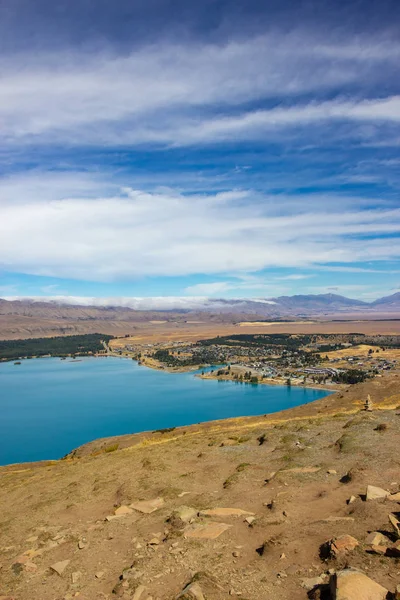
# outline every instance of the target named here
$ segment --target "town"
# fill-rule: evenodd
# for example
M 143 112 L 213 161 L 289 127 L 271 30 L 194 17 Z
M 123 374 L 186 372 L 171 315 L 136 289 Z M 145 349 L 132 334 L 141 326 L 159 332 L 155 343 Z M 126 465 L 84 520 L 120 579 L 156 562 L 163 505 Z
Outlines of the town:
M 349 334 L 298 335 L 288 334 L 270 334 L 242 335 L 238 334 L 193 342 L 181 341 L 139 344 L 132 338 L 116 338 L 110 341 L 109 346 L 110 352 L 130 357 L 147 367 L 175 371 L 200 370 L 199 376 L 206 378 L 229 379 L 237 382 L 262 383 L 283 383 L 287 385 L 320 385 L 355 384 L 371 378 L 380 376 L 382 372 L 396 368 L 400 355 L 400 336 Z

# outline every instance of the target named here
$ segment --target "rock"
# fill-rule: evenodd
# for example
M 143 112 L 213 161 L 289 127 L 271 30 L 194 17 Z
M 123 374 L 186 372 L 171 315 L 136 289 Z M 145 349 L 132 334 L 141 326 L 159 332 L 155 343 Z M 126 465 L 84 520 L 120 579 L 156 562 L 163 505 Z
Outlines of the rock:
M 388 496 L 388 500 L 398 502 L 400 503 L 400 492 L 397 493 L 393 494 L 392 494 Z
M 37 571 L 37 565 L 30 561 L 28 561 L 24 566 L 25 571 L 30 572 L 28 573 L 33 573 Z
M 330 516 L 326 518 L 316 522 L 334 523 L 339 522 L 354 522 L 355 519 L 353 517 L 343 516 Z
M 71 576 L 72 582 L 74 584 L 78 583 L 79 579 L 81 578 L 82 574 L 80 571 L 75 571 L 77 572 L 73 572 Z
M 394 600 L 400 600 L 400 584 L 396 586 L 396 590 L 394 596 Z
M 232 556 L 236 558 L 240 557 L 240 553 L 237 551 L 233 551 L 232 554 Z
M 176 600 L 205 600 L 202 590 L 200 586 L 197 582 L 193 582 L 186 586 L 183 590 L 176 598 Z
M 182 505 L 184 506 L 180 506 L 173 511 L 173 516 L 179 517 L 183 523 L 188 523 L 193 519 L 197 517 L 197 510 L 191 507 L 186 506 Z
M 353 537 L 347 534 L 334 538 L 326 543 L 328 547 L 330 556 L 334 558 L 337 558 L 344 555 L 353 550 L 359 545 L 358 541 Z
M 159 497 L 154 499 L 146 501 L 140 501 L 133 503 L 128 507 L 145 514 L 150 514 L 158 510 L 163 507 L 165 503 L 163 498 Z
M 78 548 L 81 549 L 85 548 L 85 544 L 84 541 L 80 540 L 79 540 L 78 544 Z
M 330 475 L 338 474 L 337 473 L 337 471 L 333 469 L 330 469 L 326 472 Z
M 389 591 L 358 570 L 352 569 L 344 569 L 331 577 L 331 591 L 332 597 L 336 600 L 385 600 Z
M 376 544 L 372 544 L 371 546 L 367 548 L 367 551 L 376 554 L 381 555 L 385 555 L 387 551 L 387 547 L 385 546 L 380 545 Z
M 220 447 L 229 446 L 233 446 L 237 445 L 238 442 L 236 440 L 230 439 L 226 439 L 225 441 L 224 439 L 220 445 Z
M 356 499 L 356 496 L 352 495 L 347 501 L 348 506 L 350 504 L 351 504 L 356 501 L 357 497 Z
M 250 526 L 252 526 L 256 520 L 254 516 L 248 516 L 250 517 L 246 517 L 245 520 L 248 524 Z
M 398 538 L 400 538 L 400 522 L 396 517 L 396 516 L 391 513 L 388 516 L 390 522 L 394 530 L 394 531 Z
M 286 469 L 280 472 L 287 473 L 315 473 L 321 470 L 321 468 L 319 467 L 296 467 L 294 468 Z
M 303 578 L 301 581 L 301 586 L 308 591 L 310 591 L 314 588 L 320 585 L 323 585 L 327 580 L 329 575 L 323 574 L 318 577 L 310 578 Z
M 148 545 L 152 546 L 154 545 L 158 545 L 160 544 L 160 540 L 157 538 L 155 537 L 151 539 L 148 543 Z
M 142 585 L 139 585 L 136 589 L 132 598 L 132 600 L 140 600 L 140 599 L 145 591 L 146 588 Z
M 211 523 L 209 524 L 201 525 L 197 525 L 186 530 L 184 534 L 185 538 L 215 539 L 217 538 L 224 532 L 232 526 L 224 523 Z
M 178 494 L 179 499 L 180 498 L 186 496 L 184 495 L 188 495 L 192 493 L 188 491 L 184 491 Z
M 368 501 L 372 500 L 385 498 L 389 496 L 390 496 L 390 492 L 387 491 L 382 488 L 370 485 L 367 486 L 366 495 L 366 500 Z
M 38 540 L 38 536 L 32 536 L 28 538 L 27 538 L 26 542 L 29 543 L 33 543 L 37 541 Z
M 132 508 L 128 507 L 129 506 L 122 505 L 115 510 L 114 513 L 115 516 L 121 516 L 129 514 L 132 514 L 133 512 Z
M 65 561 L 60 561 L 50 566 L 50 569 L 56 573 L 60 576 L 62 576 L 63 573 L 67 567 L 70 562 L 70 560 L 63 560 Z
M 99 571 L 95 573 L 95 578 L 97 579 L 101 579 L 104 575 L 104 571 Z
M 390 541 L 387 537 L 380 533 L 375 531 L 370 533 L 365 540 L 366 544 L 372 545 L 381 546 L 387 545 Z
M 275 477 L 276 473 L 277 472 L 270 472 L 265 479 L 265 483 L 268 483 Z
M 219 517 L 239 516 L 246 515 L 254 515 L 254 513 L 238 508 L 216 508 L 198 512 L 199 516 L 210 517 L 214 516 Z

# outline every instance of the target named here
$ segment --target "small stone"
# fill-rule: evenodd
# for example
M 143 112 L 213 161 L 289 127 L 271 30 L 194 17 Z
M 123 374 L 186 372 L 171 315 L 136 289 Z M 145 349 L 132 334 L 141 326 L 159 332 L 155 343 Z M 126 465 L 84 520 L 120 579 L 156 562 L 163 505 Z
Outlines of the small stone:
M 140 600 L 140 599 L 145 591 L 146 588 L 143 585 L 139 585 L 136 589 L 132 598 L 132 600 Z
M 366 544 L 377 546 L 382 546 L 387 545 L 390 541 L 387 537 L 380 533 L 375 531 L 370 533 L 365 540 Z
M 191 507 L 185 506 L 180 506 L 173 511 L 172 515 L 177 517 L 180 518 L 183 523 L 188 523 L 193 519 L 197 517 L 197 510 Z
M 79 540 L 78 544 L 78 548 L 81 549 L 85 548 L 85 543 L 81 540 Z
M 193 582 L 186 586 L 183 590 L 176 598 L 176 600 L 180 599 L 185 600 L 205 600 L 202 590 L 200 586 L 197 582 Z
M 310 591 L 314 588 L 320 585 L 322 585 L 327 581 L 328 575 L 324 574 L 322 575 L 317 577 L 311 578 L 303 578 L 301 581 L 301 586 L 308 591 Z
M 252 526 L 256 520 L 254 516 L 248 516 L 250 517 L 246 517 L 245 520 L 248 524 L 250 526 Z
M 114 512 L 115 516 L 121 516 L 131 514 L 133 513 L 133 510 L 127 506 L 123 506 L 125 505 L 118 507 Z
M 203 516 L 210 517 L 214 516 L 218 517 L 220 516 L 224 517 L 231 516 L 254 515 L 254 513 L 238 508 L 216 508 L 212 509 L 206 510 L 199 512 L 199 516 Z
M 367 548 L 368 551 L 379 555 L 385 555 L 387 550 L 387 547 L 385 546 L 375 544 L 371 544 L 369 548 Z
M 151 539 L 148 543 L 148 545 L 158 545 L 160 544 L 160 540 L 157 538 L 155 537 Z
M 334 558 L 337 558 L 353 550 L 359 545 L 357 540 L 353 537 L 347 534 L 334 538 L 326 543 L 329 550 L 329 554 Z
M 396 516 L 391 513 L 388 516 L 390 522 L 393 528 L 396 535 L 400 538 L 400 522 L 396 517 Z
M 65 561 L 60 561 L 50 566 L 50 569 L 56 573 L 60 576 L 62 576 L 63 573 L 67 567 L 70 562 L 70 560 L 63 560 Z
M 285 559 L 286 557 L 286 556 L 283 552 L 280 556 L 280 559 Z
M 367 486 L 366 495 L 366 500 L 368 501 L 378 499 L 386 498 L 390 496 L 390 492 L 387 491 L 382 488 L 370 485 Z
M 332 576 L 330 584 L 332 596 L 337 600 L 385 600 L 389 591 L 380 585 L 360 571 L 353 569 L 345 569 Z
M 76 571 L 71 574 L 72 583 L 74 584 L 78 583 L 79 579 L 81 578 L 82 574 L 80 571 Z
M 337 473 L 337 471 L 333 469 L 330 469 L 326 472 L 330 475 L 338 474 Z
M 95 573 L 95 578 L 97 579 L 101 579 L 104 575 L 104 571 L 99 571 Z
M 265 479 L 265 483 L 268 483 L 275 477 L 276 473 L 277 472 L 270 472 Z
M 232 526 L 224 523 L 211 523 L 204 525 L 198 525 L 190 528 L 185 531 L 184 536 L 190 538 L 211 539 L 215 539 Z
M 150 514 L 158 510 L 163 507 L 165 503 L 163 498 L 159 497 L 154 499 L 146 501 L 140 501 L 132 504 L 128 507 L 145 514 Z
M 233 551 L 232 553 L 233 557 L 237 558 L 240 557 L 240 553 L 237 551 Z
M 347 501 L 348 506 L 350 504 L 351 504 L 356 501 L 357 497 L 356 499 L 356 496 L 352 495 Z

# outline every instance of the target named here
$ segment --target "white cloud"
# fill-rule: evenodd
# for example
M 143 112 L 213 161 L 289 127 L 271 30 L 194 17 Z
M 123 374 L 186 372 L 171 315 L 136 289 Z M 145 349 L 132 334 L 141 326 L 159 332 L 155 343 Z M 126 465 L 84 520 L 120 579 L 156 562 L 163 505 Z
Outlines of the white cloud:
M 258 137 L 267 130 L 332 119 L 375 120 L 399 121 L 399 97 L 360 102 L 358 92 L 355 100 L 318 101 L 291 106 L 296 95 L 311 93 L 318 97 L 321 93 L 354 87 L 378 87 L 395 68 L 400 58 L 400 44 L 386 39 L 372 38 L 321 40 L 316 33 L 292 31 L 285 34 L 270 34 L 220 45 L 193 41 L 174 45 L 165 42 L 139 48 L 123 55 L 113 55 L 107 52 L 87 54 L 18 55 L 5 58 L 0 62 L 1 87 L 0 98 L 1 136 L 5 142 L 62 142 L 76 144 L 131 144 L 155 143 L 180 145 L 229 139 L 233 136 L 243 139 Z M 288 106 L 278 106 L 269 110 L 236 113 L 236 107 L 244 103 L 284 98 Z M 233 107 L 236 116 L 229 115 Z
M 52 186 L 53 195 L 47 190 L 43 201 L 26 176 L 10 178 L 0 183 L 0 266 L 5 270 L 39 275 L 101 281 L 130 280 L 144 276 L 176 276 L 192 274 L 222 274 L 237 277 L 238 273 L 253 273 L 269 267 L 304 267 L 329 263 L 345 264 L 356 262 L 396 259 L 400 258 L 400 247 L 391 236 L 400 234 L 400 209 L 356 210 L 338 196 L 320 196 L 320 209 L 315 211 L 315 197 L 311 198 L 310 209 L 307 197 L 303 197 L 285 213 L 285 198 L 254 194 L 250 191 L 234 191 L 211 195 L 182 195 L 176 192 L 152 193 L 126 188 L 118 194 L 102 195 L 105 182 L 92 176 L 89 187 L 86 174 L 80 189 L 79 173 L 70 173 L 70 186 L 66 175 L 62 175 L 63 187 L 55 182 L 55 175 L 42 173 L 42 184 Z M 236 284 L 232 289 L 268 290 L 268 281 L 243 279 L 243 286 Z M 215 294 L 217 283 L 221 292 L 226 291 L 228 283 L 212 282 Z M 359 200 L 354 198 L 354 205 L 358 207 Z M 71 189 L 77 195 L 70 197 Z

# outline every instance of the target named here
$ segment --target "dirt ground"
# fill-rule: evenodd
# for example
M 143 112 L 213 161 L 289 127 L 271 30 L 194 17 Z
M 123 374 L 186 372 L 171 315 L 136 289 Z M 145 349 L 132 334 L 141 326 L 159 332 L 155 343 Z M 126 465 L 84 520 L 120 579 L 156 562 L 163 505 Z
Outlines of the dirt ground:
M 393 493 L 400 492 L 400 392 L 398 373 L 390 373 L 379 379 L 349 388 L 310 404 L 273 415 L 235 419 L 156 432 L 98 440 L 75 451 L 64 460 L 48 463 L 17 465 L 0 468 L 0 566 L 0 594 L 18 600 L 110 600 L 114 598 L 141 600 L 175 600 L 189 582 L 196 581 L 205 600 L 298 600 L 307 598 L 312 587 L 321 588 L 317 597 L 326 599 L 325 583 L 332 572 L 350 564 L 393 592 L 400 581 L 400 558 L 370 553 L 367 538 L 370 531 L 384 532 L 390 545 L 396 539 L 387 515 L 400 513 L 399 501 L 387 499 L 365 501 L 367 484 L 381 487 Z M 328 539 L 347 534 L 355 537 L 359 546 L 336 558 L 326 558 L 319 550 Z M 208 510 L 224 507 L 246 510 L 241 516 L 203 514 Z M 159 508 L 150 514 L 140 512 L 137 502 L 158 499 Z M 372 413 L 362 410 L 368 392 L 374 403 Z M 202 598 L 188 593 L 180 598 Z

